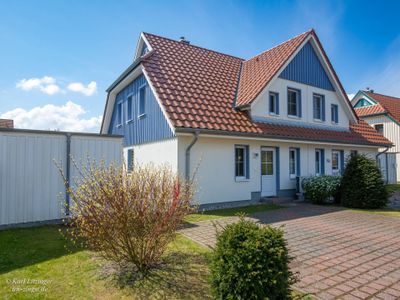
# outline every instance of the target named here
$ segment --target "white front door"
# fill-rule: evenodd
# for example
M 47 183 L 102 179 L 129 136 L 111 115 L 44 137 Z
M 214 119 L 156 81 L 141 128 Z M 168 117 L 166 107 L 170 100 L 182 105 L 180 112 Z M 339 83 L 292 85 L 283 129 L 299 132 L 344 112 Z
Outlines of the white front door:
M 261 150 L 261 197 L 273 196 L 277 196 L 276 187 L 276 176 L 275 153 L 275 148 L 264 148 L 264 146 Z

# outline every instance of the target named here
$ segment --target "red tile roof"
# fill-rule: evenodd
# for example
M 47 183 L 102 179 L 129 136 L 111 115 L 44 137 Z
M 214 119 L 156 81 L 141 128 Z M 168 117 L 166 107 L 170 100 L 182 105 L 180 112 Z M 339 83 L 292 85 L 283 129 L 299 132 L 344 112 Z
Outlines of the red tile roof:
M 308 34 L 315 34 L 314 31 L 309 31 L 285 43 L 255 57 L 248 63 L 239 58 L 151 34 L 143 33 L 153 50 L 143 57 L 142 64 L 169 119 L 174 127 L 212 130 L 245 134 L 254 134 L 286 138 L 290 132 L 297 132 L 293 138 L 323 141 L 332 141 L 348 143 L 385 145 L 390 143 L 373 129 L 364 123 L 356 124 L 351 127 L 350 132 L 346 132 L 290 126 L 275 125 L 253 122 L 246 111 L 241 111 L 233 106 L 237 95 L 246 101 L 258 93 L 264 83 L 272 77 L 257 67 L 257 57 L 262 64 L 267 61 L 271 62 L 270 74 L 277 72 L 278 68 L 302 42 Z M 254 85 L 251 79 L 252 70 L 256 72 Z M 243 83 L 239 81 L 239 77 L 250 86 L 245 88 Z M 243 90 L 241 95 L 237 94 L 238 88 Z M 274 63 L 274 59 L 283 61 Z M 239 75 L 242 67 L 243 75 Z
M 13 120 L 9 119 L 0 119 L 0 128 L 14 128 Z
M 237 104 L 239 106 L 251 103 L 271 80 L 288 60 L 302 43 L 312 32 L 312 29 L 264 52 L 248 60 L 243 62 L 240 78 L 240 82 L 238 91 Z
M 383 110 L 387 112 L 389 116 L 390 116 L 396 121 L 400 123 L 400 98 L 389 96 L 371 92 L 365 92 L 368 96 L 375 100 L 378 104 L 373 106 L 369 106 L 367 107 L 381 106 Z M 358 113 L 358 110 L 355 111 Z
M 360 117 L 371 115 L 374 115 L 384 113 L 387 111 L 378 103 L 379 104 L 368 106 L 367 106 L 356 108 L 355 109 L 356 114 Z

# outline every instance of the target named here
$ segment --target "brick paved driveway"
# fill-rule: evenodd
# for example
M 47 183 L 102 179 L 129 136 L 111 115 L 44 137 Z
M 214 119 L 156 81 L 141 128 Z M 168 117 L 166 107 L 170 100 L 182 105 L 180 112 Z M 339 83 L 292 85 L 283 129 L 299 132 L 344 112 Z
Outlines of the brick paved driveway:
M 292 270 L 298 274 L 299 281 L 295 284 L 295 288 L 313 294 L 322 299 L 400 299 L 400 218 L 354 212 L 337 208 L 311 205 L 307 204 L 291 204 L 288 208 L 267 212 L 255 214 L 251 216 L 254 221 L 275 226 L 284 225 L 291 255 L 295 258 L 291 265 Z M 211 221 L 201 221 L 180 231 L 185 235 L 204 245 L 211 246 L 215 245 L 215 230 Z M 217 220 L 221 226 L 237 221 L 236 217 Z

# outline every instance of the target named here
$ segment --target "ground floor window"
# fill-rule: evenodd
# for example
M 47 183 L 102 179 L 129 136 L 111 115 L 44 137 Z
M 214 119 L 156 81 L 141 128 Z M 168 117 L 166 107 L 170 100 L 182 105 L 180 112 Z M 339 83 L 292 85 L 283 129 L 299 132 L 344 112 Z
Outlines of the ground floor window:
M 291 179 L 296 178 L 297 175 L 299 175 L 299 149 L 297 148 L 290 148 L 289 151 L 289 175 Z
M 332 150 L 332 174 L 336 175 L 339 174 L 340 174 L 341 162 L 341 158 L 340 151 L 336 150 Z
M 322 149 L 316 149 L 315 152 L 315 175 L 318 176 L 323 175 L 324 173 L 324 150 Z
M 235 145 L 235 175 L 236 179 L 243 179 L 248 178 L 248 146 L 239 145 Z
M 128 173 L 132 172 L 133 171 L 134 163 L 134 153 L 133 149 L 129 149 L 128 148 L 127 153 L 126 165 Z
M 350 156 L 353 157 L 357 155 L 358 155 L 358 151 L 356 150 L 351 150 L 350 152 Z

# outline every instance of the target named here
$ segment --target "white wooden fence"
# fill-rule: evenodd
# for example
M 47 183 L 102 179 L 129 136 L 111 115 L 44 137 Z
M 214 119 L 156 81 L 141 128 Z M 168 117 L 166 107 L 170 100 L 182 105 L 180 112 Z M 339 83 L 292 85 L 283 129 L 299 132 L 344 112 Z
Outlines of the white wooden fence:
M 63 180 L 53 160 L 61 164 L 64 174 L 68 174 L 68 166 L 71 180 L 78 174 L 72 163 L 67 161 L 67 151 L 75 161 L 87 160 L 88 157 L 97 161 L 103 160 L 107 163 L 121 163 L 122 151 L 122 137 L 88 134 L 29 130 L 7 129 L 0 129 L 0 226 L 53 220 L 62 219 L 65 215 L 65 204 L 60 196 L 65 196 L 65 188 Z

